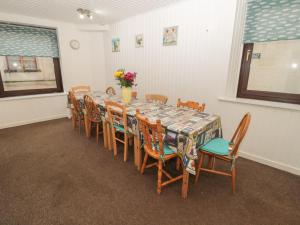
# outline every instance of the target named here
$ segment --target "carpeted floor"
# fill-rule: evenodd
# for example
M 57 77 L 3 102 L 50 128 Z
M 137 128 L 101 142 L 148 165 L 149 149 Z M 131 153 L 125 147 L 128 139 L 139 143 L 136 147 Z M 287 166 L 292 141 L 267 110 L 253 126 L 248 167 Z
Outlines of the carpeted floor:
M 133 157 L 132 150 L 127 163 L 122 162 L 122 156 L 121 151 L 117 159 L 113 159 L 113 154 L 102 147 L 102 143 L 97 145 L 94 138 L 88 139 L 71 128 L 71 121 L 66 119 L 58 120 L 8 129 L 0 130 L 0 225 L 65 225 L 128 224 L 132 225 L 155 224 L 218 224 L 265 224 L 300 224 L 300 177 L 284 172 L 241 158 L 237 161 L 237 193 L 233 195 L 230 188 L 230 178 L 208 174 L 202 174 L 198 183 L 194 186 L 194 176 L 190 180 L 190 187 L 188 199 L 184 200 L 180 198 L 181 182 L 173 184 L 164 188 L 160 196 L 156 194 L 156 171 L 152 169 L 146 171 L 145 175 L 140 175 L 133 165 Z

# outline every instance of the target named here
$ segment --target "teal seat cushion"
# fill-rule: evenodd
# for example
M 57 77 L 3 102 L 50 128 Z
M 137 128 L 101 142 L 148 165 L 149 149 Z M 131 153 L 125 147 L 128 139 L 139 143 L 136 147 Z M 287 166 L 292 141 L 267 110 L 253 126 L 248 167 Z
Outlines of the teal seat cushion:
M 116 129 L 116 131 L 124 133 L 125 131 L 123 126 L 115 124 L 114 126 Z
M 164 153 L 165 155 L 169 155 L 175 153 L 174 150 L 173 150 L 169 147 L 170 146 L 164 143 Z M 159 148 L 159 143 L 157 143 L 157 151 Z M 152 142 L 152 148 L 154 148 L 154 144 Z
M 226 140 L 222 138 L 215 138 L 210 141 L 205 145 L 200 148 L 202 150 L 212 153 L 220 155 L 229 155 L 229 141 Z

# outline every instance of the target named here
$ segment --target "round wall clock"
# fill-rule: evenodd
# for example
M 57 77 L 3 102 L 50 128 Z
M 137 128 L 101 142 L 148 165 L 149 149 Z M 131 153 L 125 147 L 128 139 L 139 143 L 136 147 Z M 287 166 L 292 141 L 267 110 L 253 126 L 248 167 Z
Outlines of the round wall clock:
M 80 48 L 80 44 L 78 40 L 71 40 L 70 43 L 70 47 L 75 50 L 76 50 Z

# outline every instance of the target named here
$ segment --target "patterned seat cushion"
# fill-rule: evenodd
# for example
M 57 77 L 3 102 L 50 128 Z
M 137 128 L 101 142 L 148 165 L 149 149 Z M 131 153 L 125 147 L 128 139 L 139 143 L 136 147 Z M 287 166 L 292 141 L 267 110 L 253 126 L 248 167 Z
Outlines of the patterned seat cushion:
M 125 131 L 123 126 L 115 124 L 114 126 L 116 129 L 116 131 L 124 133 Z
M 222 138 L 215 138 L 210 141 L 205 145 L 200 148 L 200 150 L 202 150 L 213 153 L 219 155 L 228 155 L 229 153 L 229 141 L 226 140 Z
M 164 143 L 164 153 L 165 155 L 169 155 L 175 153 L 169 146 L 168 144 Z M 159 143 L 157 143 L 157 152 L 159 148 Z M 152 147 L 154 150 L 154 145 L 152 142 Z

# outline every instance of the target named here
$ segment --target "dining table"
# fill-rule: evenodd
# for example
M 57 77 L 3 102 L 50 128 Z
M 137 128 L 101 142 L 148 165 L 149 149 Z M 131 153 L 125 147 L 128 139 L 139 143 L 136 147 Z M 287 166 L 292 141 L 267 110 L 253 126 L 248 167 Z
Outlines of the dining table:
M 164 128 L 164 143 L 169 145 L 170 148 L 179 156 L 182 161 L 183 169 L 183 178 L 181 195 L 183 199 L 187 198 L 188 192 L 189 178 L 190 174 L 196 175 L 196 160 L 199 158 L 197 153 L 200 147 L 204 145 L 214 138 L 222 137 L 222 129 L 220 116 L 201 112 L 187 108 L 179 108 L 175 106 L 166 104 L 161 104 L 154 102 L 148 102 L 138 99 L 134 99 L 129 103 L 124 103 L 120 95 L 108 95 L 102 92 L 95 92 L 90 94 L 94 99 L 100 110 L 103 124 L 104 138 L 104 145 L 110 149 L 112 149 L 111 142 L 111 132 L 108 123 L 105 105 L 105 100 L 115 101 L 125 106 L 127 110 L 127 121 L 129 130 L 134 136 L 134 163 L 138 170 L 141 170 L 142 160 L 142 138 L 138 128 L 138 123 L 135 115 L 137 109 L 152 122 L 160 120 L 163 128 Z M 84 106 L 83 95 L 77 94 L 76 97 L 80 104 L 84 112 Z

